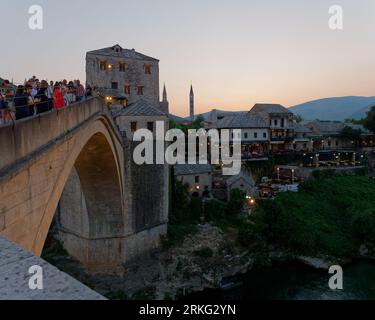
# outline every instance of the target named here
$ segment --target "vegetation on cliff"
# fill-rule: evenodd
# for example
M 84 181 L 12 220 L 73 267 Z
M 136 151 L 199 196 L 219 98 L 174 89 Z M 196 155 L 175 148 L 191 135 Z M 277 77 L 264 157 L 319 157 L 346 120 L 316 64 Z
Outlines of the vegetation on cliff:
M 336 176 L 331 171 L 316 172 L 313 178 L 302 183 L 298 193 L 281 193 L 272 201 L 261 201 L 254 215 L 240 229 L 240 241 L 246 245 L 262 242 L 282 250 L 292 252 L 297 254 L 314 256 L 325 255 L 337 257 L 345 257 L 357 255 L 360 246 L 365 243 L 370 244 L 375 244 L 375 183 L 364 176 L 352 176 L 346 175 Z

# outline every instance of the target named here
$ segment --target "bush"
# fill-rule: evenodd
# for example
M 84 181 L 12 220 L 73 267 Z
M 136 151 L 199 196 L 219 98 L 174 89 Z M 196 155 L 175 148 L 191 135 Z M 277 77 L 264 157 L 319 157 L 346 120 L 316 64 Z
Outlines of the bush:
M 230 195 L 230 199 L 228 203 L 227 202 L 226 213 L 229 215 L 235 215 L 241 213 L 241 212 L 243 208 L 246 197 L 245 193 L 238 189 L 232 189 Z
M 214 221 L 218 219 L 222 219 L 224 217 L 226 210 L 226 205 L 224 202 L 216 200 L 213 200 L 205 202 L 204 209 L 204 214 L 206 221 Z

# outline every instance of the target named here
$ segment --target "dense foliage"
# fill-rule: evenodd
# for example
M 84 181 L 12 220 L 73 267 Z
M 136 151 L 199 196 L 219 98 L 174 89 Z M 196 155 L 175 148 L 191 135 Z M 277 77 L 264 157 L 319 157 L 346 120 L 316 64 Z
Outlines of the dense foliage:
M 357 253 L 360 245 L 366 243 L 375 243 L 375 183 L 364 176 L 336 176 L 331 172 L 315 174 L 313 178 L 301 184 L 299 193 L 280 193 L 274 201 L 270 200 L 261 202 L 252 220 L 243 226 L 240 231 L 240 239 L 242 243 L 249 244 L 260 240 L 298 254 L 311 255 L 328 255 L 340 257 L 350 256 Z
M 177 180 L 173 182 L 174 187 L 171 193 L 171 208 L 169 216 L 168 235 L 164 242 L 165 246 L 170 246 L 184 239 L 185 235 L 196 233 L 196 227 L 202 214 L 202 200 L 198 198 L 189 199 L 188 186 Z
M 188 235 L 194 234 L 197 229 L 197 225 L 205 221 L 213 223 L 223 229 L 223 230 L 231 226 L 238 226 L 239 224 L 238 215 L 242 210 L 246 196 L 246 194 L 237 189 L 231 190 L 230 199 L 227 203 L 216 200 L 210 200 L 202 201 L 202 199 L 194 197 L 190 198 L 187 185 L 183 185 L 180 181 L 176 180 L 174 183 L 175 188 L 172 193 L 171 209 L 169 217 L 168 234 L 164 242 L 165 246 L 171 246 L 181 241 Z
M 364 126 L 369 130 L 375 133 L 375 106 L 367 113 L 367 117 L 364 120 Z

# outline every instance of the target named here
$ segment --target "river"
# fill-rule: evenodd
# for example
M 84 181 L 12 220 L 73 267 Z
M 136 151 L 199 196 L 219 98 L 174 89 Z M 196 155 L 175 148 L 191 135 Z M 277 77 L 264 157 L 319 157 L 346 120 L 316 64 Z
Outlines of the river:
M 375 262 L 362 260 L 343 268 L 344 274 L 344 290 L 333 291 L 329 289 L 328 284 L 329 278 L 333 275 L 329 275 L 327 271 L 318 270 L 299 264 L 291 264 L 275 265 L 272 267 L 254 270 L 247 274 L 238 278 L 244 285 L 228 291 L 214 290 L 206 290 L 200 293 L 196 293 L 188 296 L 183 300 L 198 299 L 207 300 L 211 299 L 228 300 L 371 300 L 375 299 Z

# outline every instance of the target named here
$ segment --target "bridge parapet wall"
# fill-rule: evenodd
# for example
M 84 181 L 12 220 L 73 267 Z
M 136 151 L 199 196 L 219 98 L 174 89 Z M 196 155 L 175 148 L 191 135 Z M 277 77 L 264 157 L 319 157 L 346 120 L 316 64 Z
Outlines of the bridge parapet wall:
M 4 126 L 0 127 L 0 178 L 9 172 L 11 167 L 18 164 L 22 161 L 35 156 L 34 153 L 39 151 L 62 137 L 67 136 L 75 129 L 101 114 L 106 115 L 109 121 L 114 122 L 103 102 L 101 98 L 93 98 L 84 102 L 75 104 L 71 106 L 32 117 L 17 121 L 14 125 Z M 115 132 L 118 136 L 120 142 L 122 139 L 119 133 Z

